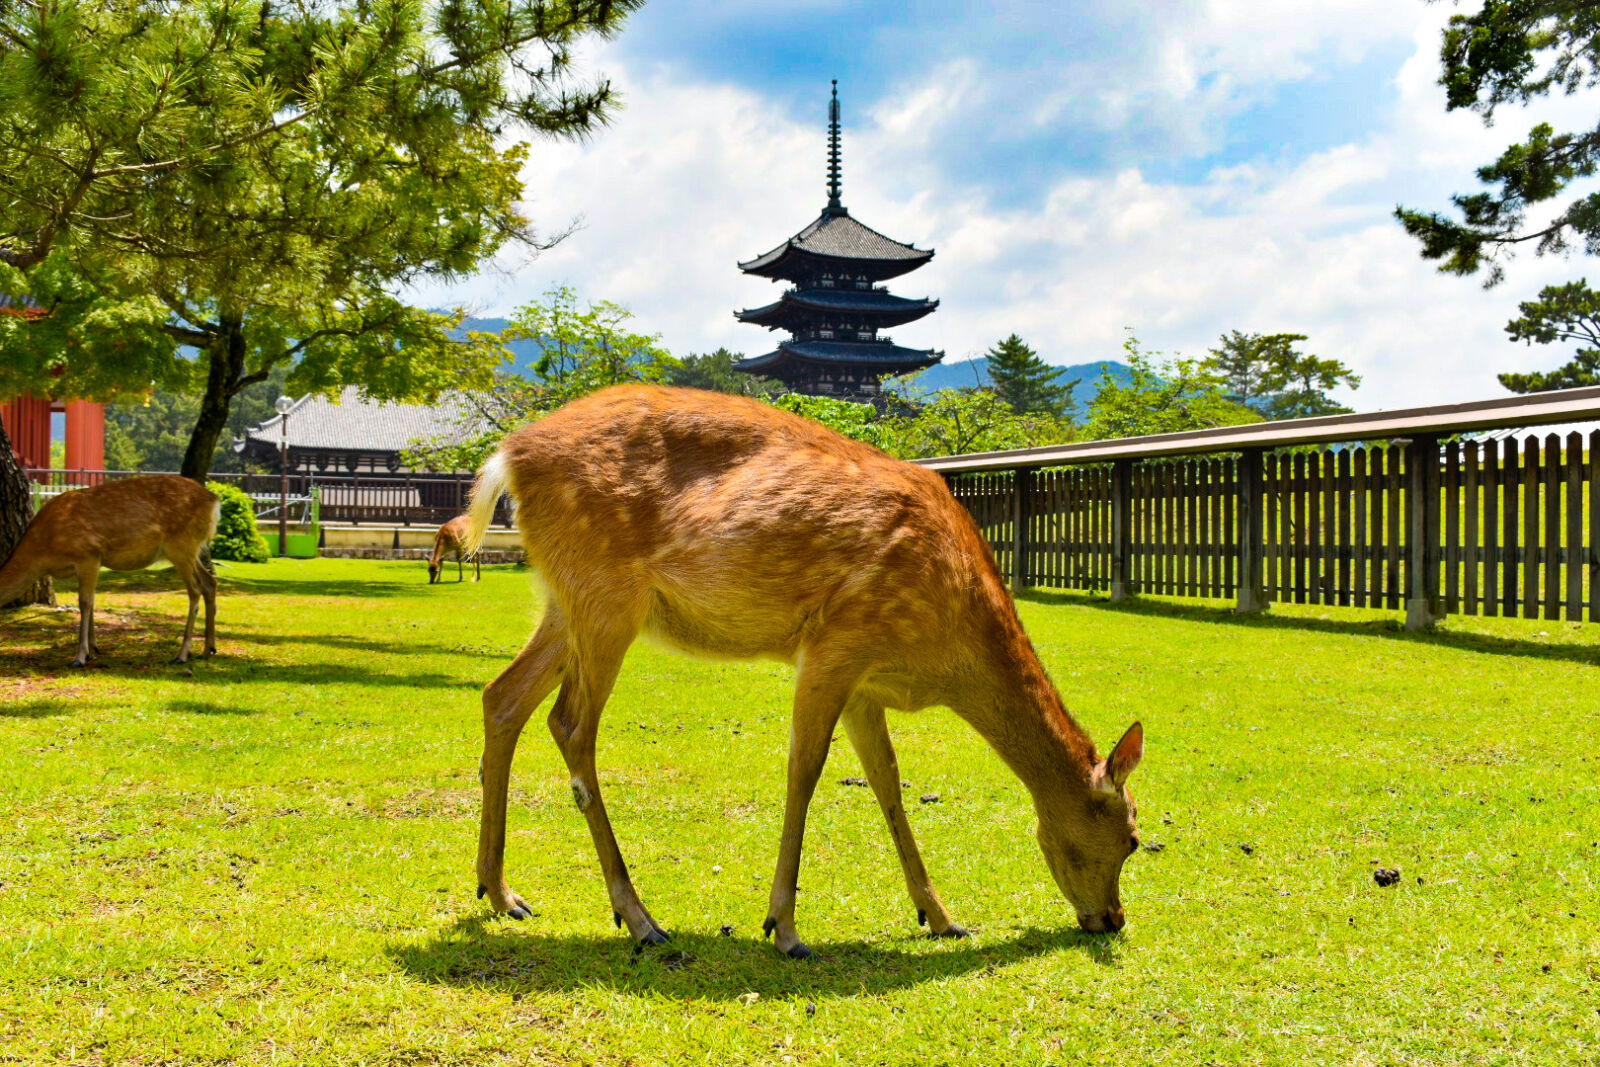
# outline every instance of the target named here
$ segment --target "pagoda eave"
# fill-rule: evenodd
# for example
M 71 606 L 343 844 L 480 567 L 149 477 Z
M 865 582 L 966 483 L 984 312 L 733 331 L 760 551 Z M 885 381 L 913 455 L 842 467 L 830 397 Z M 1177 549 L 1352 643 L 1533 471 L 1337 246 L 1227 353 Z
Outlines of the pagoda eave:
M 819 312 L 862 323 L 873 329 L 891 328 L 918 320 L 933 312 L 940 301 L 925 298 L 909 299 L 894 297 L 881 291 L 813 291 L 787 292 L 777 301 L 761 307 L 734 312 L 738 321 L 774 329 L 784 328 L 793 332 Z
M 934 255 L 933 250 L 918 250 L 916 255 L 893 259 L 867 259 L 814 253 L 790 244 L 738 265 L 743 273 L 778 280 L 796 280 L 825 273 L 849 277 L 864 277 L 876 282 L 898 277 L 917 269 L 927 263 Z
M 839 342 L 818 340 L 782 343 L 772 352 L 733 363 L 734 369 L 751 373 L 770 374 L 788 365 L 809 365 L 866 369 L 876 375 L 893 374 L 922 369 L 943 360 L 944 352 L 912 349 L 885 342 Z

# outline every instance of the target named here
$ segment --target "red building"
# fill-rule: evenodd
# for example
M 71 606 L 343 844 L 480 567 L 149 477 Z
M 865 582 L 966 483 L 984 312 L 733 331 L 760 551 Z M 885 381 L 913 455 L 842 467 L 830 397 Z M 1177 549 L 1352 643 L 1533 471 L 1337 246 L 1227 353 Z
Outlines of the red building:
M 69 469 L 102 470 L 105 465 L 105 416 L 103 404 L 79 400 L 51 400 L 24 396 L 0 403 L 0 421 L 11 441 L 13 450 L 24 468 L 49 468 L 51 464 L 51 419 L 54 412 L 65 413 L 65 467 Z M 45 314 L 29 297 L 16 298 L 0 294 L 0 314 L 19 315 L 27 320 Z
M 65 469 L 102 470 L 105 465 L 105 412 L 103 404 L 79 400 L 67 401 L 22 397 L 0 403 L 0 418 L 23 468 L 50 468 L 51 418 L 54 412 L 65 412 Z

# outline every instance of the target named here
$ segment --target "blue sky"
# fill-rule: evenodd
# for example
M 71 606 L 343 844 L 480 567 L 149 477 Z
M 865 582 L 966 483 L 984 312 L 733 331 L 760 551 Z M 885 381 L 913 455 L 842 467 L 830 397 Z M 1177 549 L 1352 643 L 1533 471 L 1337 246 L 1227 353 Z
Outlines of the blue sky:
M 513 252 L 478 277 L 422 290 L 422 298 L 502 314 L 557 283 L 624 304 L 673 351 L 768 351 L 773 336 L 733 321 L 732 310 L 770 301 L 773 285 L 739 275 L 734 262 L 770 248 L 809 222 L 824 203 L 825 114 L 829 81 L 837 77 L 845 114 L 845 203 L 868 225 L 938 253 L 930 266 L 893 284 L 901 295 L 940 297 L 938 313 L 897 333 L 896 340 L 966 358 L 1016 330 L 1054 363 L 1117 358 L 1129 330 L 1149 349 L 1198 357 L 1229 329 L 1306 332 L 1309 350 L 1350 363 L 1365 381 L 1346 401 L 1363 409 L 1496 396 L 1495 371 L 1554 366 L 1562 353 L 1508 344 L 1501 327 L 1541 285 L 1584 275 L 1584 263 L 1520 257 L 1497 290 L 1434 272 L 1389 215 L 1396 204 L 1443 208 L 1450 193 L 1472 189 L 1472 172 L 1535 120 L 1589 124 L 1579 99 L 1503 116 L 1491 131 L 1470 114 L 1446 115 L 1436 83 L 1438 32 L 1453 6 L 1412 0 L 1195 0 L 1140 3 L 846 3 L 841 0 L 774 0 L 761 4 L 659 0 L 638 13 L 615 41 L 584 49 L 585 69 L 611 78 L 627 99 L 612 125 L 583 144 L 539 143 L 526 170 L 526 212 L 548 231 L 577 222 L 573 236 L 537 258 Z

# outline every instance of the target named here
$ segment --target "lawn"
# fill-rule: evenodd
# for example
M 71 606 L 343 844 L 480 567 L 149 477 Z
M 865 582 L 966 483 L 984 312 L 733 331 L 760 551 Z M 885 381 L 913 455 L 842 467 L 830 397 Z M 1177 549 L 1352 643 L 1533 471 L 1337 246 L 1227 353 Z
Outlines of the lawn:
M 921 937 L 881 818 L 842 733 L 813 805 L 801 880 L 800 931 L 822 960 L 783 960 L 760 935 L 781 820 L 790 672 L 779 664 L 706 663 L 636 646 L 609 706 L 599 752 L 605 797 L 642 898 L 675 939 L 641 955 L 613 925 L 592 847 L 540 714 L 523 737 L 512 788 L 508 877 L 538 913 L 526 923 L 494 918 L 474 896 L 480 691 L 528 636 L 538 610 L 527 571 L 486 567 L 482 583 L 427 585 L 422 563 L 314 560 L 222 569 L 218 658 L 172 667 L 184 599 L 170 570 L 103 579 L 98 596 L 102 666 L 71 672 L 76 613 L 30 609 L 0 619 L 0 1063 L 589 1063 L 1600 1064 L 1600 626 L 1511 620 L 1450 620 L 1435 635 L 1403 635 L 1393 614 L 1290 607 L 1241 621 L 1216 604 L 1110 606 L 1086 595 L 1029 594 L 1021 613 L 1070 707 L 1104 747 L 1137 717 L 1147 726 L 1147 757 L 1133 780 L 1146 845 L 1122 875 L 1129 926 L 1119 935 L 1080 934 L 1038 854 L 1026 793 L 975 735 L 945 711 L 891 718 L 910 798 L 938 794 L 910 813 L 936 886 L 973 938 L 951 943 Z M 1398 885 L 1376 885 L 1376 867 L 1400 869 Z

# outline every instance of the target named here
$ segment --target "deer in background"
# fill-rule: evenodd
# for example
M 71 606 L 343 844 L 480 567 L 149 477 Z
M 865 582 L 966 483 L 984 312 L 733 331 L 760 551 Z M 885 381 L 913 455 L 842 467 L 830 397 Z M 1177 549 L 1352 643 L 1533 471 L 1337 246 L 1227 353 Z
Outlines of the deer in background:
M 94 639 L 94 594 L 100 567 L 123 572 L 143 569 L 166 558 L 181 577 L 189 596 L 189 609 L 182 642 L 174 663 L 188 661 L 199 602 L 203 597 L 206 608 L 204 654 L 215 654 L 216 582 L 207 551 L 221 511 L 217 497 L 196 482 L 176 475 L 149 475 L 65 492 L 47 502 L 33 519 L 10 558 L 0 568 L 0 605 L 44 575 L 77 577 L 80 614 L 78 651 L 70 666 L 82 667 L 99 652 Z
M 1053 877 L 1086 931 L 1118 930 L 1125 924 L 1118 877 L 1137 844 L 1133 800 L 1125 784 L 1143 755 L 1143 729 L 1135 723 L 1104 759 L 1065 708 L 1026 636 L 982 532 L 935 473 L 897 460 L 807 420 L 746 398 L 651 386 L 619 386 L 583 398 L 510 435 L 477 475 L 470 511 L 469 549 L 478 543 L 503 492 L 512 496 L 526 553 L 547 591 L 544 617 L 524 650 L 485 690 L 478 881 L 494 909 L 520 919 L 533 913 L 504 877 L 506 801 L 512 758 L 521 729 L 543 700 L 560 685 L 547 723 L 570 772 L 572 794 L 591 831 L 616 921 L 643 945 L 668 939 L 635 891 L 609 822 L 596 773 L 595 747 L 600 717 L 628 647 L 642 632 L 697 655 L 784 660 L 796 667 L 782 839 L 764 929 L 791 958 L 811 955 L 796 930 L 795 898 L 807 809 L 841 719 L 887 822 L 918 918 L 937 936 L 965 936 L 930 883 L 907 819 L 884 709 L 951 708 L 991 745 L 1028 788 L 1038 817 L 1037 838 Z
M 475 581 L 481 580 L 481 569 L 479 554 L 476 550 L 469 551 L 464 548 L 464 539 L 471 523 L 469 516 L 463 515 L 450 520 L 440 527 L 436 535 L 428 566 L 429 574 L 429 584 L 439 583 L 442 562 L 446 556 L 453 553 L 458 565 L 458 582 L 463 581 L 462 561 L 464 555 L 469 556 L 475 567 Z

